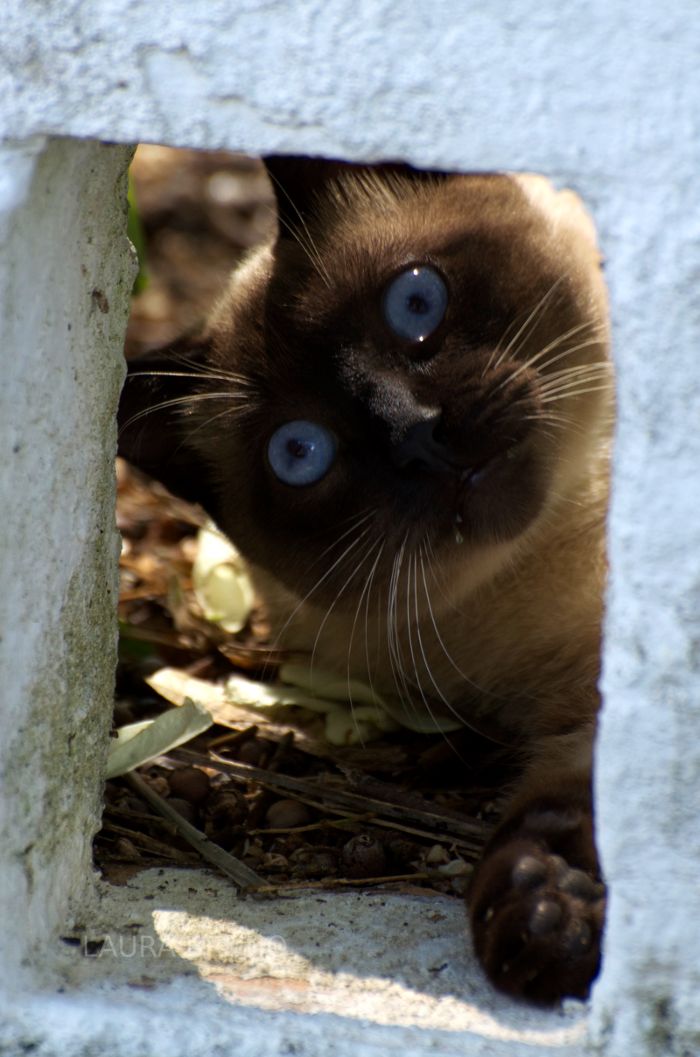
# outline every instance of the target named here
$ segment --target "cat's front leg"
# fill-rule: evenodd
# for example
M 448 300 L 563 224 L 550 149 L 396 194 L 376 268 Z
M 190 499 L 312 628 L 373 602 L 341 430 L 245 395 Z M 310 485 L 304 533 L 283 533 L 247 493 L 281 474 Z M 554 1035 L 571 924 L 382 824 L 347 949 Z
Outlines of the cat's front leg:
M 476 869 L 468 900 L 476 953 L 490 978 L 500 990 L 538 1002 L 551 1003 L 564 996 L 585 997 L 599 968 L 601 939 L 605 912 L 605 895 L 594 842 L 589 769 L 565 771 L 560 764 L 548 772 L 545 759 L 527 773 L 515 802 L 487 846 Z

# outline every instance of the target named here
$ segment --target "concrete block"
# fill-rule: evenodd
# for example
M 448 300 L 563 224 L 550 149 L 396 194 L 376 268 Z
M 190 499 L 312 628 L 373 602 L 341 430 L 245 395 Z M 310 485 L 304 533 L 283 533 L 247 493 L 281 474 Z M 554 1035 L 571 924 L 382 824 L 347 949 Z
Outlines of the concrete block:
M 0 238 L 2 242 L 0 269 L 2 384 L 0 388 L 0 508 L 2 512 L 0 559 L 0 668 L 2 675 L 1 804 L 0 965 L 8 987 L 22 983 L 29 959 L 53 941 L 71 902 L 80 901 L 90 881 L 91 838 L 99 822 L 101 776 L 108 735 L 116 644 L 115 600 L 118 541 L 114 518 L 115 408 L 124 371 L 121 350 L 134 264 L 125 235 L 125 175 L 130 153 L 126 148 L 39 138 L 0 147 Z

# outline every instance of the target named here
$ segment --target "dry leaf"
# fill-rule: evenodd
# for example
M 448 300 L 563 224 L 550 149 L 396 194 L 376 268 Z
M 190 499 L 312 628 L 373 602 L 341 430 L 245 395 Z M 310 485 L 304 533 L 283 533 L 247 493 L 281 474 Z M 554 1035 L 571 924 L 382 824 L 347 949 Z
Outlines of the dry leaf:
M 211 715 L 197 703 L 188 700 L 179 708 L 170 710 L 160 715 L 156 719 L 128 725 L 119 729 L 108 756 L 106 778 L 113 778 L 124 774 L 158 756 L 186 743 L 210 727 L 213 722 Z

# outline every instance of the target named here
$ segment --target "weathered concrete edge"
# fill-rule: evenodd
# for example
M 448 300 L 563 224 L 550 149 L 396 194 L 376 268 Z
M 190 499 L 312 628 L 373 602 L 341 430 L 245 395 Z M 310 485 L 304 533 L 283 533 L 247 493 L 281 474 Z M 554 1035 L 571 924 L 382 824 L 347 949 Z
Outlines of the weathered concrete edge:
M 134 264 L 125 232 L 126 175 L 131 149 L 86 142 L 35 139 L 29 143 L 2 145 L 2 261 L 0 265 L 1 343 L 5 360 L 0 401 L 0 446 L 6 455 L 0 486 L 4 535 L 15 545 L 1 547 L 0 668 L 3 673 L 3 736 L 0 746 L 3 803 L 13 808 L 3 816 L 0 843 L 2 860 L 0 961 L 9 987 L 21 984 L 32 953 L 44 948 L 65 918 L 71 902 L 82 903 L 91 875 L 91 838 L 99 823 L 101 779 L 108 735 L 116 651 L 117 536 L 114 515 L 115 489 L 113 462 L 116 445 L 115 411 L 124 371 L 122 349 Z

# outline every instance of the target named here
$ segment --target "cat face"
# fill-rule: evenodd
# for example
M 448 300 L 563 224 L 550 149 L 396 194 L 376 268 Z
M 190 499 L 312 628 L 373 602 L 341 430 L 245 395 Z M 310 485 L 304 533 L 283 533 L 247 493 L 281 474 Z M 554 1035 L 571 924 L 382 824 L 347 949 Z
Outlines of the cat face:
M 275 244 L 258 249 L 236 272 L 201 345 L 177 350 L 154 366 L 174 376 L 139 374 L 137 363 L 123 403 L 122 420 L 170 400 L 124 432 L 125 453 L 188 498 L 198 498 L 248 559 L 273 575 L 295 594 L 354 608 L 370 573 L 388 588 L 397 554 L 430 555 L 433 561 L 487 566 L 496 552 L 503 561 L 585 474 L 587 453 L 597 442 L 611 402 L 603 287 L 591 229 L 577 202 L 535 177 L 418 175 L 397 167 L 379 169 L 278 159 L 269 163 L 277 184 L 281 232 Z

